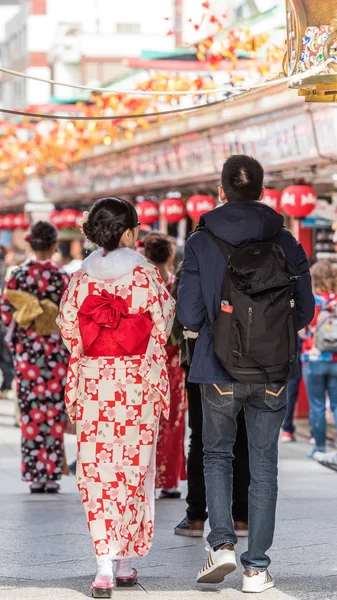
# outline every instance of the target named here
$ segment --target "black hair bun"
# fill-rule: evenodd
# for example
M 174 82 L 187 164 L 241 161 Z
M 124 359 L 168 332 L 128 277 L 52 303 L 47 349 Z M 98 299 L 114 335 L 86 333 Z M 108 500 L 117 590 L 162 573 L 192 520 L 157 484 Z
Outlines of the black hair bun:
M 111 197 L 113 198 L 104 198 L 97 201 L 90 211 L 88 220 L 83 226 L 84 233 L 88 239 L 99 247 L 108 251 L 112 251 L 118 248 L 123 233 L 128 229 L 134 229 L 138 224 L 138 218 L 136 210 L 131 203 L 119 198 Z
M 169 239 L 164 235 L 160 233 L 154 232 L 147 235 L 144 239 L 144 247 L 145 257 L 149 260 L 156 265 L 161 265 L 166 263 L 169 259 L 172 253 L 172 245 Z
M 43 221 L 38 221 L 32 228 L 29 239 L 29 243 L 34 251 L 47 251 L 56 243 L 57 239 L 57 231 L 55 227 L 51 224 Z

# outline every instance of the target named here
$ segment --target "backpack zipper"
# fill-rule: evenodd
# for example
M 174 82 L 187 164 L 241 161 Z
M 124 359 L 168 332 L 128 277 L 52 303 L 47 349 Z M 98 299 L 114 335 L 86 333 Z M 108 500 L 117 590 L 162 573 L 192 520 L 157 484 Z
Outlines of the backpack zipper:
M 249 354 L 250 350 L 251 327 L 252 326 L 253 318 L 253 309 L 254 308 L 250 307 L 248 309 L 248 320 L 247 329 L 246 348 L 246 354 Z

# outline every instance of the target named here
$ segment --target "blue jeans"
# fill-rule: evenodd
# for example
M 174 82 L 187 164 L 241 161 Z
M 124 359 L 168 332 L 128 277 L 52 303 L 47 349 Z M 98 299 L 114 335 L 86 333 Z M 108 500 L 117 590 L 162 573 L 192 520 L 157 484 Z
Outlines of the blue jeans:
M 301 380 L 302 372 L 300 359 L 297 362 L 295 373 L 292 379 L 288 382 L 287 389 L 287 396 L 288 402 L 287 409 L 283 425 L 282 427 L 284 431 L 290 434 L 294 434 L 295 428 L 293 421 L 294 413 L 296 404 L 298 397 L 299 388 Z
M 329 396 L 331 409 L 334 415 L 335 422 L 337 426 L 337 363 L 324 361 L 308 361 L 304 366 L 304 376 L 309 400 L 310 410 L 310 422 L 313 435 L 315 439 L 316 449 L 323 452 L 325 451 L 326 443 L 326 392 Z
M 234 531 L 232 515 L 232 495 L 233 475 L 232 471 L 233 449 L 236 437 L 236 419 L 240 410 L 244 407 L 248 439 L 250 472 L 251 480 L 249 491 L 248 519 L 249 523 L 248 551 L 241 556 L 241 562 L 246 570 L 264 571 L 270 565 L 270 560 L 266 553 L 271 546 L 273 541 L 277 495 L 278 457 L 278 444 L 279 434 L 286 410 L 287 398 L 286 387 L 280 383 L 274 383 L 267 386 L 263 384 L 243 384 L 235 382 L 230 382 L 223 384 L 202 384 L 204 461 L 207 502 L 211 531 L 208 537 L 208 541 L 211 547 L 227 544 L 237 544 L 237 538 Z

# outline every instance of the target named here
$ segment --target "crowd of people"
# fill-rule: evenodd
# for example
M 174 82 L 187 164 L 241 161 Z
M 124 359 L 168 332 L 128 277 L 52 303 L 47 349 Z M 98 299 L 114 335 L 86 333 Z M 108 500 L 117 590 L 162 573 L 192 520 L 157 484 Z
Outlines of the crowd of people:
M 337 454 L 326 452 L 326 395 L 337 423 L 337 283 L 335 267 L 328 261 L 319 261 L 311 269 L 303 248 L 284 226 L 283 218 L 263 203 L 263 167 L 251 157 L 242 155 L 230 157 L 224 164 L 219 192 L 220 206 L 202 217 L 196 231 L 188 238 L 182 263 L 174 270 L 174 245 L 166 235 L 152 231 L 137 245 L 140 224 L 135 209 L 130 202 L 114 197 L 98 200 L 83 219 L 83 233 L 95 249 L 84 259 L 60 269 L 53 259 L 57 250 L 57 231 L 49 222 L 37 222 L 27 238 L 30 249 L 28 260 L 4 276 L 1 306 L 1 366 L 6 390 L 11 386 L 4 362 L 15 377 L 22 438 L 22 478 L 29 483 L 31 493 L 59 493 L 59 481 L 67 469 L 64 447 L 64 432 L 77 435 L 76 479 L 97 559 L 97 574 L 92 585 L 93 597 L 110 597 L 114 586 L 132 587 L 138 580 L 130 559 L 148 554 L 153 539 L 155 489 L 161 490 L 159 498 L 173 500 L 181 496 L 179 481 L 187 479 L 187 512 L 173 532 L 179 536 L 202 537 L 209 517 L 209 556 L 197 576 L 198 583 L 219 583 L 237 567 L 235 548 L 238 537 L 248 537 L 248 550 L 242 554 L 244 592 L 262 592 L 274 586 L 268 554 L 274 535 L 277 488 L 278 440 L 295 441 L 294 412 L 302 366 L 310 404 L 310 423 L 314 444 L 312 457 L 325 464 L 337 464 Z M 186 464 L 184 448 L 186 409 L 190 431 L 190 444 Z

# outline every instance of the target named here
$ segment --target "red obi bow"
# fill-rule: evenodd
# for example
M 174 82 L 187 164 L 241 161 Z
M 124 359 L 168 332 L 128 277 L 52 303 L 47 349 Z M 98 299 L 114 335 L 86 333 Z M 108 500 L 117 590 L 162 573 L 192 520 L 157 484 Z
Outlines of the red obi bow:
M 104 356 L 131 356 L 145 353 L 153 325 L 149 313 L 130 315 L 127 303 L 120 297 L 103 290 L 101 295 L 88 295 L 79 311 L 79 325 L 84 348 L 86 355 L 95 357 Z

